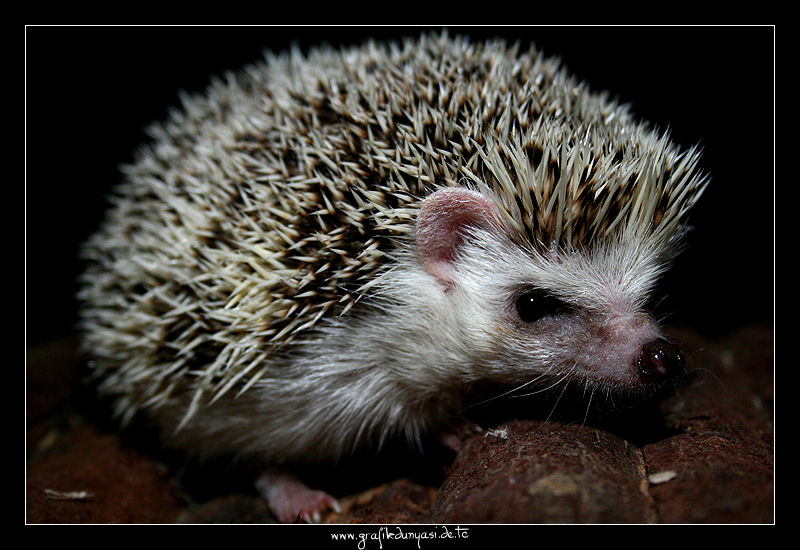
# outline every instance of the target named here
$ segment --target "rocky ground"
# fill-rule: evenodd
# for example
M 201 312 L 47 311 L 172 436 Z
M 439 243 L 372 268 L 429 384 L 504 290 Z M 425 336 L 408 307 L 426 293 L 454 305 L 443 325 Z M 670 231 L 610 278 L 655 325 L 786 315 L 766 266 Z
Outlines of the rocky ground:
M 773 328 L 751 327 L 716 341 L 675 329 L 670 334 L 682 344 L 691 373 L 685 385 L 661 399 L 626 407 L 596 404 L 589 415 L 561 413 L 562 404 L 543 413 L 492 418 L 485 431 L 467 437 L 457 455 L 434 451 L 425 458 L 394 461 L 393 466 L 322 477 L 337 480 L 324 487 L 340 500 L 341 512 L 326 514 L 323 523 L 770 523 L 774 522 L 773 365 Z M 72 338 L 66 338 L 27 351 L 26 424 L 27 431 L 26 523 L 267 523 L 275 521 L 266 506 L 237 474 L 228 472 L 215 476 L 198 474 L 134 436 L 119 436 L 80 386 L 81 364 Z

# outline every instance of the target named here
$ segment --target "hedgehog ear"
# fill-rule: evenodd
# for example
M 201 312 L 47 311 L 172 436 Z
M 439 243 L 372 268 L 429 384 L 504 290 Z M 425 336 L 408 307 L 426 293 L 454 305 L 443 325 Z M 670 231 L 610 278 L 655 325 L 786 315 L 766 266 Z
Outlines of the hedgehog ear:
M 431 194 L 422 202 L 417 220 L 416 231 L 416 244 L 421 263 L 426 270 L 449 288 L 453 282 L 452 276 L 456 254 L 465 237 L 465 229 L 469 227 L 480 227 L 490 229 L 500 228 L 499 217 L 495 203 L 480 192 L 458 187 L 442 189 Z

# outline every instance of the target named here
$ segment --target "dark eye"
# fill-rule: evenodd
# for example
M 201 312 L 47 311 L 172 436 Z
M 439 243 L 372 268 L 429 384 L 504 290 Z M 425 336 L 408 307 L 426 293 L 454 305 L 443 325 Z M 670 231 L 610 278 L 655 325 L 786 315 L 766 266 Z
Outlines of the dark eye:
M 528 322 L 533 322 L 547 315 L 553 314 L 566 308 L 566 305 L 558 299 L 539 291 L 528 291 L 518 297 L 515 304 L 516 310 L 521 320 Z

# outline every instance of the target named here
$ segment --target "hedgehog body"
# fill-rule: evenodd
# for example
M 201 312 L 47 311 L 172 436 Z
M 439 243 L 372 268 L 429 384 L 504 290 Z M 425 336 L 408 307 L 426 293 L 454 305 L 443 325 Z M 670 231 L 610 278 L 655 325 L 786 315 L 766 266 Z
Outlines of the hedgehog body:
M 89 266 L 82 280 L 82 326 L 102 392 L 116 397 L 117 412 L 124 420 L 141 411 L 156 419 L 176 443 L 199 453 L 256 455 L 270 465 L 337 458 L 399 434 L 413 441 L 448 422 L 466 383 L 486 379 L 514 385 L 579 380 L 591 388 L 643 389 L 670 377 L 681 359 L 643 308 L 654 283 L 677 249 L 687 213 L 705 187 L 695 150 L 683 151 L 603 94 L 593 92 L 535 49 L 521 53 L 499 41 L 478 44 L 443 34 L 392 44 L 371 43 L 339 52 L 326 48 L 277 56 L 213 82 L 204 95 L 183 97 L 183 108 L 149 130 L 153 140 L 126 170 L 106 220 L 84 249 Z

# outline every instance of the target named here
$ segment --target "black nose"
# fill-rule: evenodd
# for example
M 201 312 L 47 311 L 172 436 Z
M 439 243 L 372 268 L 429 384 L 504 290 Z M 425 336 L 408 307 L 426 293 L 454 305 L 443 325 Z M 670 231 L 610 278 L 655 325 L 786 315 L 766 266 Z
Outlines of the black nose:
M 641 377 L 648 382 L 665 382 L 681 376 L 685 373 L 685 362 L 683 356 L 678 348 L 664 339 L 660 338 L 647 343 L 642 347 L 637 359 L 637 364 Z

